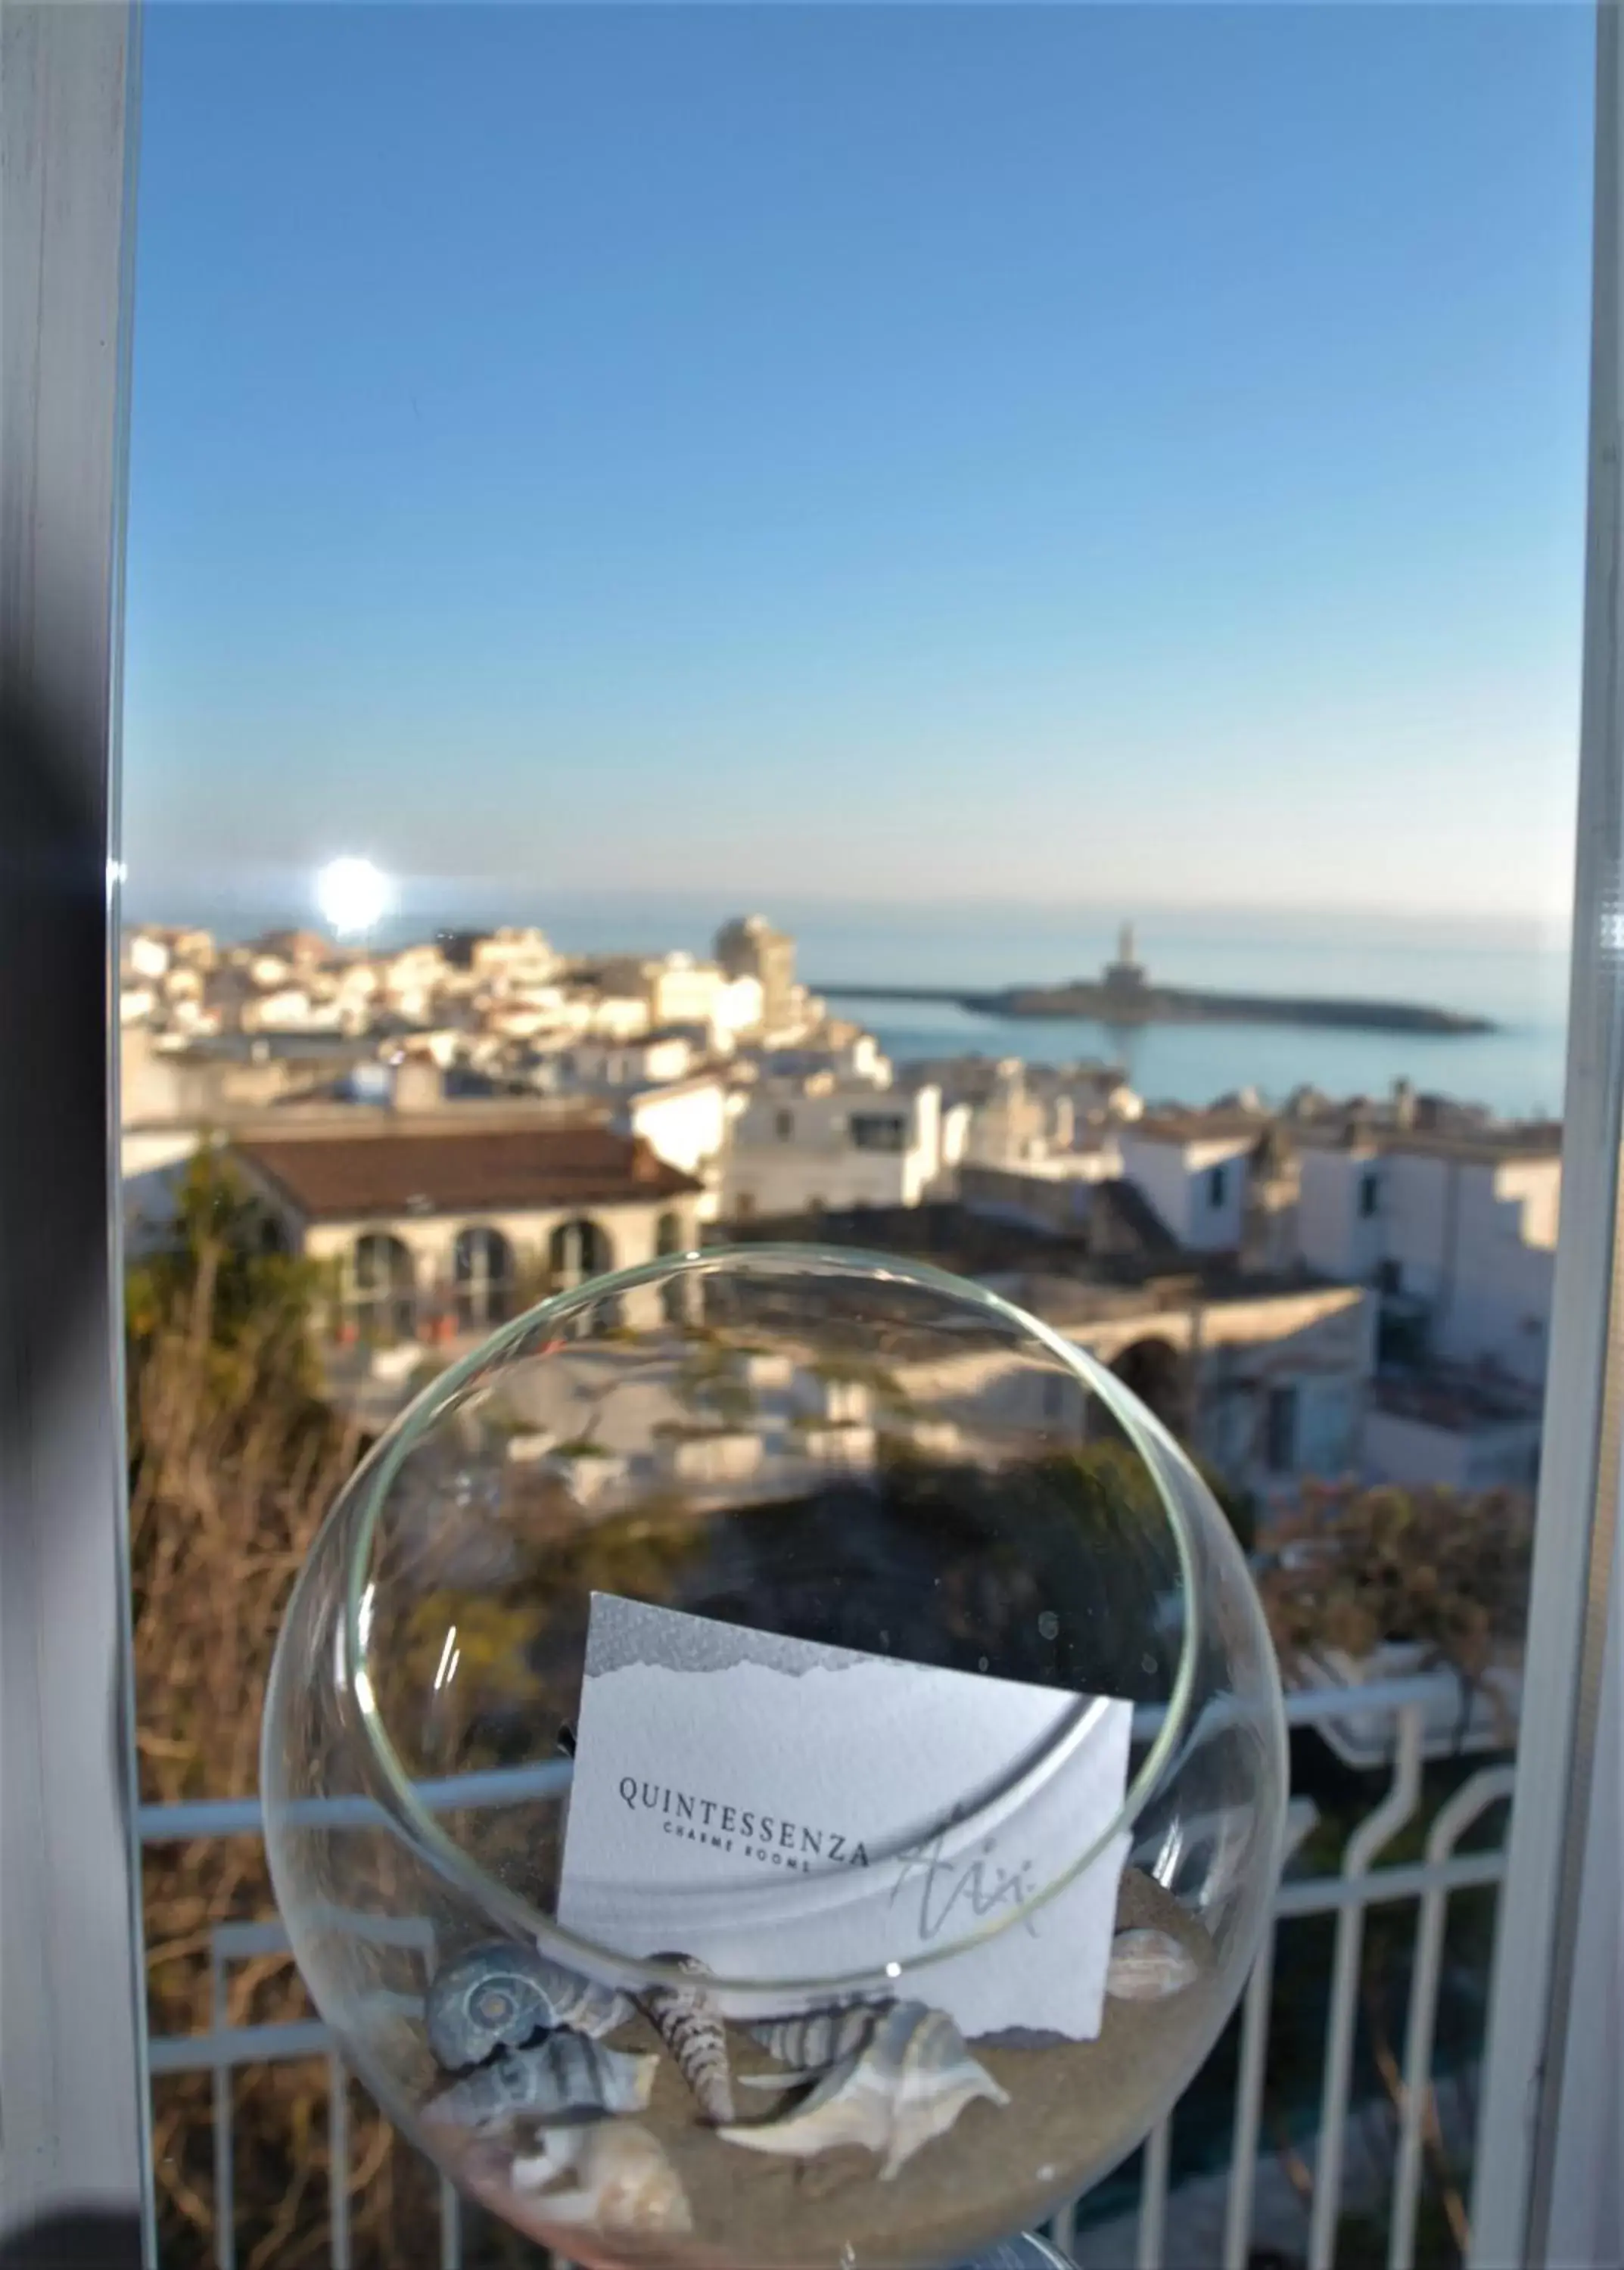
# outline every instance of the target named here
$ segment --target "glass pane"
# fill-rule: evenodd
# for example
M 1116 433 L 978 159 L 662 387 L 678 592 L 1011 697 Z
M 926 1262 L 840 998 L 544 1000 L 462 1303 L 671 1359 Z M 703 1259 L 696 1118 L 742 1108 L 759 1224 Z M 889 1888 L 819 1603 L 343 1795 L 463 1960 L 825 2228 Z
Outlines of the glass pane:
M 1059 2222 L 1086 2260 L 1385 2259 L 1392 2219 L 1427 2264 L 1461 2257 L 1519 1666 L 1557 1223 L 1583 515 L 1592 33 L 1581 11 L 864 10 L 154 10 L 146 27 L 129 590 L 122 1039 L 141 1759 L 149 1803 L 194 1806 L 146 1850 L 158 2174 L 167 2260 L 397 2260 L 444 2213 L 446 2257 L 497 2248 L 353 2088 L 343 2090 L 278 1931 L 252 1812 L 263 1681 L 293 1576 L 339 1486 L 409 1398 L 501 1323 L 603 1272 L 719 1242 L 809 1238 L 934 1262 L 1005 1295 L 1100 1361 L 1188 1447 L 1252 1561 L 1292 1692 L 1294 1849 L 1266 1973 L 1160 2136 Z M 515 1417 L 434 1475 L 432 1496 L 504 1519 L 614 1467 L 591 1413 L 564 1439 Z M 1130 1445 L 1107 1408 L 1044 1370 L 1010 1413 L 1083 1489 L 1120 1484 Z M 694 1469 L 739 1436 L 735 1377 L 672 1279 L 656 1329 L 689 1338 Z M 908 1426 L 874 1353 L 861 1380 L 832 1381 L 821 1435 L 897 1456 Z M 1407 1867 L 1433 1839 L 1450 1898 L 1341 1899 L 1349 1859 Z M 654 1324 L 600 1302 L 573 1355 L 604 1362 Z M 1355 1842 L 1398 1777 L 1390 1838 Z

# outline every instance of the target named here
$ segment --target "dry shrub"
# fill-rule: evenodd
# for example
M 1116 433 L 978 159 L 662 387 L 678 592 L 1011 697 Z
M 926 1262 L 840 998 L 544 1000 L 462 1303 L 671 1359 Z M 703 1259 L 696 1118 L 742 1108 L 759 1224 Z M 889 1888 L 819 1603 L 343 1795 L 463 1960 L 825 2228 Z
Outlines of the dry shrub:
M 320 1401 L 307 1325 L 315 1287 L 308 1266 L 272 1250 L 265 1220 L 228 1167 L 205 1153 L 188 1173 L 173 1244 L 131 1272 L 128 1291 L 131 1514 L 137 1737 L 143 1799 L 153 1803 L 253 1795 L 263 1698 L 276 1635 L 293 1581 L 324 1512 L 353 1466 L 360 1444 Z M 248 2270 L 327 2259 L 329 2075 L 322 2062 L 245 2067 L 232 2080 L 237 2259 Z M 149 1846 L 144 1873 L 150 2025 L 154 2036 L 206 2031 L 211 2023 L 211 1934 L 215 1925 L 274 1914 L 262 1843 L 255 1836 Z M 214 2260 L 216 2207 L 211 2076 L 203 2073 L 160 2080 L 154 2095 L 154 2148 L 164 2257 L 169 2264 Z M 380 2117 L 356 2098 L 349 2154 L 356 2259 L 397 2260 L 418 2250 L 394 2242 L 433 2209 L 433 2177 Z M 234 2025 L 305 2019 L 314 2015 L 290 1958 L 269 1954 L 228 1966 L 221 2019 Z
M 1258 1584 L 1272 1636 L 1287 1668 L 1327 1646 L 1362 1658 L 1387 1641 L 1420 1645 L 1426 1665 L 1448 1665 L 1470 1693 L 1495 1665 L 1513 1660 L 1522 1646 L 1528 1606 L 1533 1532 L 1533 1510 L 1526 1495 L 1506 1488 L 1468 1495 L 1440 1486 L 1356 1487 L 1308 1485 L 1299 1506 L 1272 1526 Z

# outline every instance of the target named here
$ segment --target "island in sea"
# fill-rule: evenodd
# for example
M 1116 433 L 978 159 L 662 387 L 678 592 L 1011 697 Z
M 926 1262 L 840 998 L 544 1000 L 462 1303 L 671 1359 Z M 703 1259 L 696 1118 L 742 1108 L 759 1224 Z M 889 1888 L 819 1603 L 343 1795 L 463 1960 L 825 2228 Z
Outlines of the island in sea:
M 1238 1022 L 1435 1035 L 1479 1035 L 1497 1029 L 1488 1019 L 1419 1004 L 1329 997 L 1298 997 L 1234 993 L 1156 983 L 1135 955 L 1132 925 L 1125 923 L 1120 934 L 1117 959 L 1107 964 L 1098 980 L 1079 979 L 1053 985 L 1015 985 L 988 992 L 851 982 L 819 984 L 816 991 L 833 998 L 881 998 L 950 1002 L 972 1012 L 1008 1018 L 1085 1020 L 1119 1028 L 1158 1023 Z

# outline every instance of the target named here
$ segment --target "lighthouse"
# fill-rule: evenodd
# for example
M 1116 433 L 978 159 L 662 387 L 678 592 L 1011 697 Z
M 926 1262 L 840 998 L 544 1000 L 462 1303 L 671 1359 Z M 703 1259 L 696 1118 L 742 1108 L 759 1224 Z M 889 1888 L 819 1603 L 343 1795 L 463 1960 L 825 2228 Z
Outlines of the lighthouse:
M 1146 980 L 1146 968 L 1136 959 L 1134 948 L 1134 930 L 1131 921 L 1123 921 L 1119 931 L 1116 959 L 1105 966 L 1102 982 L 1107 990 L 1117 994 L 1133 993 L 1143 989 Z

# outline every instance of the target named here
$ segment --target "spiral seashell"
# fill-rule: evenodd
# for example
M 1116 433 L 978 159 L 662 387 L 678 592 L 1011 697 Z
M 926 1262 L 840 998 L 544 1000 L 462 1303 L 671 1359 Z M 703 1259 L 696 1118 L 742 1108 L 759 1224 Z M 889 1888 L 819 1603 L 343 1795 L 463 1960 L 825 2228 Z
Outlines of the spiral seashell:
M 914 2001 L 895 2004 L 879 2017 L 868 2045 L 835 2064 L 803 2103 L 778 2119 L 757 2125 L 725 2126 L 719 2131 L 725 2140 L 760 2151 L 806 2159 L 845 2144 L 861 2144 L 882 2156 L 881 2180 L 889 2181 L 924 2143 L 948 2131 L 968 2103 L 983 2097 L 1007 2106 L 1009 2094 L 973 2059 L 952 2018 Z
M 642 2009 L 659 2032 L 706 2118 L 715 2122 L 732 2121 L 735 2111 L 725 2036 L 720 2014 L 700 1981 L 710 1976 L 705 1965 L 694 1957 L 670 1953 L 654 1959 L 679 1966 L 695 1982 L 690 1985 L 654 1987 L 640 1999 Z
M 679 2177 L 656 2137 L 640 2124 L 628 2120 L 595 2124 L 544 2133 L 538 2155 L 514 2158 L 509 2177 L 515 2190 L 534 2194 L 567 2175 L 575 2178 L 572 2187 L 547 2193 L 538 2204 L 547 2222 L 567 2225 L 586 2225 L 605 2232 L 633 2232 L 650 2236 L 686 2235 L 693 2230 L 692 2211 Z
M 865 2044 L 881 2016 L 893 2005 L 887 2000 L 840 2002 L 798 2014 L 750 2023 L 744 2030 L 780 2063 L 807 2075 L 819 2074 Z
M 430 1987 L 426 2011 L 429 2044 L 438 2064 L 451 2073 L 482 2064 L 499 2051 L 521 2049 L 542 2035 L 564 2027 L 596 2039 L 610 2032 L 631 2014 L 632 2003 L 614 1991 L 569 1970 L 523 1943 L 501 1942 L 471 1948 L 438 1972 Z
M 575 2032 L 560 2029 L 531 2047 L 510 2053 L 471 2073 L 440 2093 L 425 2108 L 425 2118 L 479 2132 L 526 2118 L 542 2122 L 585 2114 L 611 2114 L 642 2111 L 649 2102 L 657 2063 L 656 2057 L 617 2051 Z
M 1119 1932 L 1113 1940 L 1107 1974 L 1106 1992 L 1113 1999 L 1140 2001 L 1159 1999 L 1183 1990 L 1195 1980 L 1199 1967 L 1193 1955 L 1177 1939 L 1161 1930 L 1140 1927 Z

